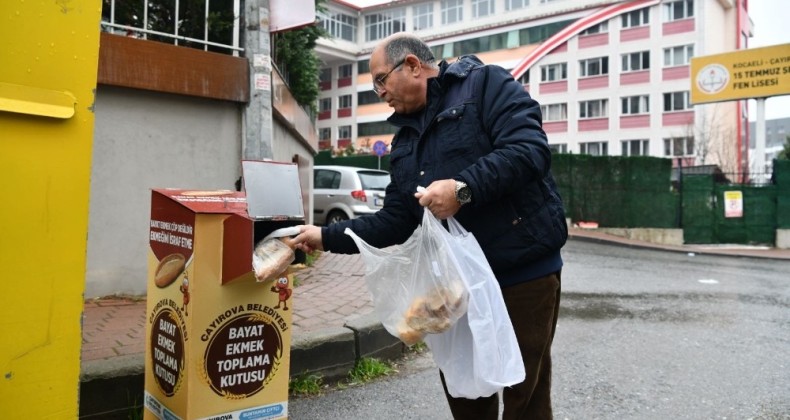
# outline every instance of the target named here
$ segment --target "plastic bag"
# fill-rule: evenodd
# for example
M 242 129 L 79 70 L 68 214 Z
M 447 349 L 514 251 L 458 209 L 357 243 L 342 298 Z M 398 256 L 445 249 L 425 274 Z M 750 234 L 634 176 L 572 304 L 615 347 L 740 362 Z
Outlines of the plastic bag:
M 370 246 L 348 228 L 344 232 L 353 238 L 361 252 L 366 268 L 366 281 L 374 306 L 374 311 L 388 332 L 408 345 L 412 345 L 422 340 L 426 334 L 434 334 L 446 331 L 466 312 L 468 293 L 457 264 L 453 259 L 448 242 L 449 234 L 430 212 L 426 212 L 422 224 L 407 241 L 400 245 L 381 249 Z
M 499 285 L 482 250 L 473 235 L 465 230 L 454 218 L 448 219 L 449 233 L 429 211 L 425 211 L 422 224 L 404 244 L 384 249 L 373 248 L 348 229 L 345 230 L 357 243 L 366 266 L 366 281 L 374 302 L 374 309 L 385 328 L 392 334 L 409 344 L 398 332 L 397 325 L 403 318 L 403 306 L 423 292 L 419 284 L 429 277 L 422 274 L 433 269 L 433 261 L 441 261 L 445 271 L 458 276 L 467 297 L 461 316 L 444 332 L 435 334 L 420 334 L 430 349 L 434 360 L 443 373 L 450 396 L 472 399 L 491 395 L 504 387 L 522 382 L 525 377 L 523 360 Z M 430 244 L 422 247 L 422 241 Z
M 525 378 L 525 369 L 519 346 L 504 301 L 500 287 L 478 243 L 472 234 L 466 231 L 454 218 L 448 219 L 449 233 L 454 239 L 453 253 L 464 274 L 463 278 L 470 294 L 467 314 L 445 333 L 427 336 L 425 340 L 433 355 L 435 362 L 444 374 L 450 396 L 474 399 L 491 395 L 503 388 L 522 382 Z
M 256 279 L 259 283 L 265 281 L 281 274 L 285 271 L 295 259 L 294 247 L 288 237 L 299 234 L 299 226 L 295 226 L 285 228 L 277 229 L 265 237 L 255 246 L 253 254 L 252 263 Z

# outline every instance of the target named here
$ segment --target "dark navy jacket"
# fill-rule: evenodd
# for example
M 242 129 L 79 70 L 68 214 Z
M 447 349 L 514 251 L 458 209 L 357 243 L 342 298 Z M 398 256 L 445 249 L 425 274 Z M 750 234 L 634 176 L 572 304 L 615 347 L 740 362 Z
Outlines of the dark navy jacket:
M 475 56 L 466 56 L 451 64 L 441 62 L 439 76 L 428 80 L 428 101 L 424 111 L 408 115 L 393 114 L 388 120 L 399 128 L 392 142 L 391 155 L 392 183 L 387 187 L 384 207 L 375 214 L 324 227 L 322 231 L 324 249 L 335 253 L 355 253 L 359 250 L 343 230 L 348 227 L 370 244 L 379 248 L 402 243 L 411 235 L 422 219 L 423 209 L 414 196 L 417 186 L 427 186 L 435 180 L 452 178 L 466 182 L 471 187 L 473 201 L 460 209 L 455 218 L 476 237 L 501 285 L 506 286 L 544 276 L 561 269 L 560 249 L 567 239 L 567 228 L 561 200 L 550 172 L 551 154 L 542 125 L 539 105 L 508 72 L 498 66 L 484 66 Z

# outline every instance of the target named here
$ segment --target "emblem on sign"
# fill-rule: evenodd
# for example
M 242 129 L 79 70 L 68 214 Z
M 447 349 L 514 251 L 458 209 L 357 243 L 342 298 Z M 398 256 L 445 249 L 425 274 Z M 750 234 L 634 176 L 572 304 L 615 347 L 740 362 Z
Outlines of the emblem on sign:
M 728 70 L 724 66 L 717 64 L 710 64 L 702 68 L 703 69 L 697 74 L 696 81 L 697 85 L 701 91 L 710 94 L 715 94 L 723 90 L 727 85 L 730 78 Z

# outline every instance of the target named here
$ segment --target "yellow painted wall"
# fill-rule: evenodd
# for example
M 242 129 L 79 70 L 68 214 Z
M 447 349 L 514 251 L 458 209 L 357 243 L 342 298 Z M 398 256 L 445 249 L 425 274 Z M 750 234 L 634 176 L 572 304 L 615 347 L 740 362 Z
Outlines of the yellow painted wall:
M 97 71 L 101 4 L 100 0 L 53 0 L 43 1 L 3 0 L 0 4 L 0 188 L 0 362 L 0 414 L 8 419 L 76 418 L 78 413 L 81 329 L 87 238 L 90 165 L 94 120 L 93 105 Z

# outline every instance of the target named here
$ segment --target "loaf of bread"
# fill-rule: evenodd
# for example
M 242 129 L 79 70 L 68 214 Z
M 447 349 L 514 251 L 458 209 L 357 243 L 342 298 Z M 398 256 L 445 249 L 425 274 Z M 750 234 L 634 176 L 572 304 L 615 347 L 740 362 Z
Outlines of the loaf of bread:
M 403 315 L 404 323 L 411 329 L 421 334 L 441 333 L 449 329 L 455 320 L 461 316 L 466 309 L 465 305 L 467 297 L 466 291 L 460 282 L 453 282 L 449 286 L 436 288 L 425 296 L 415 298 Z
M 407 325 L 405 319 L 402 319 L 396 327 L 398 334 L 399 339 L 408 346 L 411 346 L 419 342 L 424 338 L 425 334 L 413 329 Z
M 262 241 L 255 247 L 253 255 L 253 267 L 255 275 L 257 281 L 262 282 L 274 278 L 286 271 L 289 266 L 295 259 L 295 254 L 289 238 L 285 237 L 283 238 L 272 238 Z

